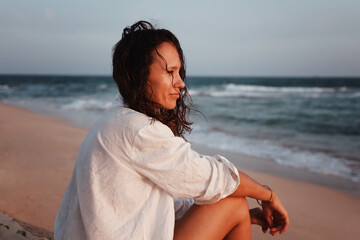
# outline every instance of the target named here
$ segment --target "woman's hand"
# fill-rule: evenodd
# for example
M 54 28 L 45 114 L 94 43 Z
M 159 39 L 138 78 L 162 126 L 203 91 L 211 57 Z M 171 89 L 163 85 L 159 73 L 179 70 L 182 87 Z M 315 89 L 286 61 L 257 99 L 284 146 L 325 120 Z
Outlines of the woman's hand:
M 289 223 L 289 219 L 288 214 L 286 210 L 278 197 L 276 193 L 273 193 L 273 199 L 271 202 L 267 201 L 262 201 L 262 207 L 264 216 L 268 225 L 270 229 L 270 234 L 274 235 L 278 232 L 282 233 L 285 232 L 288 227 Z
M 261 226 L 264 233 L 266 233 L 267 230 L 269 225 L 268 224 L 265 217 L 264 212 L 259 208 L 252 208 L 254 209 L 250 209 L 249 213 L 250 211 L 251 224 L 256 224 Z
M 278 232 L 282 233 L 285 232 L 289 225 L 289 220 L 288 213 L 279 199 L 276 193 L 272 192 L 272 191 L 269 187 L 265 187 L 254 180 L 244 173 L 238 170 L 241 181 L 236 190 L 229 196 L 236 197 L 248 197 L 259 200 L 264 199 L 270 199 L 270 201 L 262 201 L 262 213 L 265 219 L 266 219 L 267 227 L 270 228 L 270 234 L 274 235 Z M 251 217 L 253 223 L 257 224 L 258 223 L 257 219 L 262 219 L 262 217 L 256 217 L 260 215 L 254 215 L 254 217 Z M 263 226 L 262 224 L 259 225 Z

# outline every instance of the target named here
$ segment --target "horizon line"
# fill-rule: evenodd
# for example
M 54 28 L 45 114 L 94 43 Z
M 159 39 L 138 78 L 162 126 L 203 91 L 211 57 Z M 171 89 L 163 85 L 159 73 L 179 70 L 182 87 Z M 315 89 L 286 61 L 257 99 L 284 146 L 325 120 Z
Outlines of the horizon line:
M 356 76 L 351 75 L 347 76 L 339 75 L 208 75 L 192 74 L 194 75 L 189 75 L 185 78 L 360 78 L 360 75 Z M 43 77 L 47 76 L 64 77 L 108 77 L 112 78 L 112 74 L 68 74 L 52 73 L 0 73 L 0 76 L 38 76 Z

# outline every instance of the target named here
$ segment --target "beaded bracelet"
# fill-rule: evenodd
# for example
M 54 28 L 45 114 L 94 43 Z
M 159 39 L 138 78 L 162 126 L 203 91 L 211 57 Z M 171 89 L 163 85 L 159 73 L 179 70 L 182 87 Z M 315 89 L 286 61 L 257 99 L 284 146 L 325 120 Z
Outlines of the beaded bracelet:
M 271 191 L 271 195 L 269 199 L 269 200 L 266 201 L 271 203 L 273 199 L 273 193 L 272 189 L 268 186 L 266 185 L 264 185 L 262 186 Z M 261 207 L 262 205 L 258 199 L 256 199 L 257 202 Z

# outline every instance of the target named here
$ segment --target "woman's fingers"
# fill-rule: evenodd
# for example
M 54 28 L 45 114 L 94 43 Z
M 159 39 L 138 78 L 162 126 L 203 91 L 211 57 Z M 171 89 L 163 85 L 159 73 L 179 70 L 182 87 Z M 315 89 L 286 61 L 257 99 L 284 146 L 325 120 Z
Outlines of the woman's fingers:
M 289 219 L 288 214 L 286 210 L 282 204 L 280 200 L 274 192 L 273 200 L 272 202 L 266 201 L 262 201 L 262 209 L 261 213 L 263 218 L 262 219 L 267 223 L 267 227 L 271 230 L 269 231 L 271 235 L 275 235 L 277 232 L 282 233 L 286 231 L 289 225 Z M 264 229 L 263 227 L 263 231 L 265 232 Z
M 273 227 L 271 228 L 270 229 L 270 234 L 274 236 L 277 232 L 278 232 L 280 231 L 276 228 L 278 227 Z
M 264 231 L 264 229 L 267 230 L 268 226 L 267 222 L 263 219 L 259 218 L 258 218 L 257 217 L 255 225 L 256 224 L 257 224 L 261 226 Z
M 286 231 L 289 225 L 289 219 L 287 211 L 284 208 L 283 210 L 285 211 L 281 212 L 276 212 L 278 213 L 274 215 L 274 225 L 277 226 L 277 227 L 281 234 L 282 233 Z
M 264 217 L 269 227 L 273 227 L 274 223 L 273 222 L 272 213 L 270 212 L 266 212 Z
M 288 217 L 284 219 L 283 224 L 282 223 L 279 227 L 280 234 L 286 231 L 289 225 L 289 219 Z
M 286 231 L 289 225 L 289 219 L 287 214 L 286 212 L 284 213 L 278 213 L 274 214 L 274 225 L 280 233 L 280 234 Z M 275 233 L 275 230 L 274 231 Z
M 277 232 L 278 232 L 282 233 L 286 231 L 289 225 L 289 219 L 288 214 L 286 210 L 280 200 L 275 193 L 275 197 L 273 203 L 268 206 L 271 209 L 271 213 L 273 221 L 273 225 L 270 226 L 272 227 L 276 227 L 277 231 L 274 228 L 273 232 L 274 234 Z
M 264 216 L 264 215 L 263 211 L 259 208 L 253 208 L 255 209 L 250 209 L 251 222 L 252 224 L 256 224 L 261 226 L 263 232 L 266 233 L 267 229 L 268 229 L 268 225 Z

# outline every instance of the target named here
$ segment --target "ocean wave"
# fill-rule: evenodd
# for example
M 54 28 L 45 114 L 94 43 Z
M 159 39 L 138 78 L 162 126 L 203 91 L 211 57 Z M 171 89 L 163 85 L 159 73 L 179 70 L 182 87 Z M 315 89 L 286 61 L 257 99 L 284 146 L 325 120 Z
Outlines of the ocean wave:
M 332 88 L 318 87 L 276 87 L 270 86 L 248 85 L 241 85 L 230 83 L 217 86 L 212 85 L 204 87 L 204 86 L 193 89 L 190 90 L 190 95 L 195 96 L 227 97 L 251 97 L 260 98 L 264 97 L 275 98 L 279 98 L 293 96 L 299 97 L 314 98 L 326 98 L 330 97 L 341 98 L 349 98 L 360 97 L 360 92 L 346 87 L 336 87 Z
M 349 98 L 360 98 L 360 92 L 356 92 L 351 94 L 350 93 Z
M 107 84 L 100 84 L 96 86 L 96 90 L 102 90 L 107 89 L 108 85 L 107 87 Z
M 1 85 L 0 83 L 0 99 L 8 98 L 8 97 L 12 95 L 13 91 L 13 89 L 7 85 L 5 84 L 6 85 Z
M 111 105 L 111 101 L 100 100 L 90 99 L 77 99 L 69 103 L 62 105 L 61 108 L 67 110 L 91 110 L 102 111 L 110 107 Z
M 7 90 L 11 88 L 9 86 L 5 84 L 6 85 L 0 85 L 0 89 L 2 89 Z
M 277 144 L 269 140 L 252 139 L 244 138 L 227 134 L 221 131 L 213 131 L 199 128 L 193 130 L 192 135 L 188 138 L 189 140 L 209 147 L 241 153 L 264 158 L 271 159 L 278 164 L 307 170 L 325 175 L 330 175 L 339 176 L 356 182 L 360 182 L 360 173 L 354 172 L 350 166 L 345 163 L 349 160 L 334 157 L 322 152 L 313 152 L 304 150 L 288 148 Z

